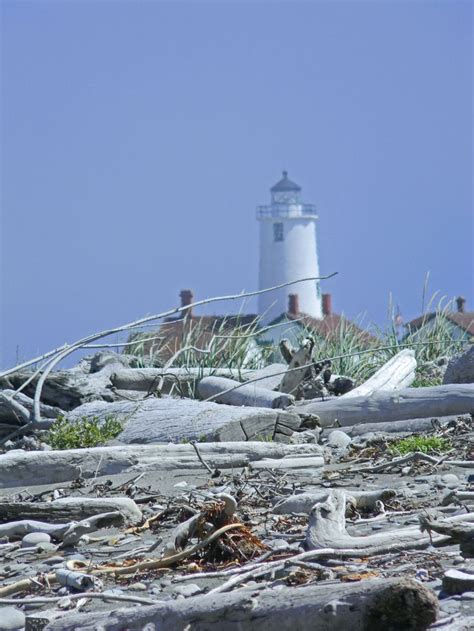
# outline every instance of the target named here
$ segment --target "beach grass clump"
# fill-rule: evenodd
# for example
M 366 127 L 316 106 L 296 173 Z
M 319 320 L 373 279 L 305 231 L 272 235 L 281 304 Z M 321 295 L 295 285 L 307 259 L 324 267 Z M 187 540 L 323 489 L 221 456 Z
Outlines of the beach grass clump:
M 68 421 L 64 416 L 59 416 L 54 422 L 48 432 L 46 442 L 54 449 L 58 450 L 82 448 L 95 447 L 103 444 L 109 440 L 117 437 L 123 431 L 123 423 L 116 418 L 111 416 L 102 420 L 96 417 L 85 417 L 73 422 Z

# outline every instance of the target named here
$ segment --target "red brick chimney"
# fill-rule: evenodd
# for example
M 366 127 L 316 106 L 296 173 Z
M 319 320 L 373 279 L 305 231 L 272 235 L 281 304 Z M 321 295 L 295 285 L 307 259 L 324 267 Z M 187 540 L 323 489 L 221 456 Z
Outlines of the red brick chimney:
M 189 289 L 183 289 L 180 293 L 181 303 L 181 307 L 186 307 L 193 303 L 194 297 L 193 292 Z M 182 312 L 184 316 L 192 317 L 192 307 Z
M 288 299 L 289 297 L 288 304 L 288 313 L 292 315 L 297 315 L 300 313 L 299 308 L 299 298 L 298 294 L 289 294 Z
M 332 313 L 332 298 L 331 294 L 326 293 L 322 293 L 322 308 L 323 316 L 330 316 Z
M 457 311 L 460 313 L 464 313 L 466 300 L 464 297 L 460 296 L 456 298 Z

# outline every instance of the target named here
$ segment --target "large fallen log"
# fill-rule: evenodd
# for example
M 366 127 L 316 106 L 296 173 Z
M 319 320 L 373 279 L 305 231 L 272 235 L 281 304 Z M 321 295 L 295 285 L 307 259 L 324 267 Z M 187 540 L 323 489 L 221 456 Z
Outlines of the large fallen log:
M 110 404 L 98 401 L 86 404 L 77 408 L 68 415 L 68 419 L 72 421 L 85 417 L 96 417 L 103 420 L 111 416 L 125 423 L 125 429 L 117 438 L 126 444 L 208 439 L 218 441 L 269 439 L 275 439 L 280 430 L 280 422 L 285 435 L 300 429 L 301 421 L 298 414 L 264 408 L 248 408 L 184 399 L 150 397 L 141 401 L 118 401 Z
M 385 391 L 391 391 L 409 387 L 414 381 L 417 364 L 414 351 L 410 349 L 404 349 L 382 366 L 373 376 L 356 388 L 343 395 L 344 398 L 352 398 L 360 396 L 370 396 L 375 393 Z
M 349 398 L 345 396 L 325 401 L 310 401 L 297 406 L 296 410 L 301 414 L 318 414 L 322 427 L 337 423 L 343 427 L 363 423 L 391 422 L 413 418 L 422 418 L 474 413 L 474 384 L 454 384 L 449 385 L 420 388 L 409 388 L 387 393 L 376 393 L 371 396 Z
M 53 621 L 45 627 L 45 631 L 92 631 L 99 628 L 109 631 L 135 630 L 153 627 L 162 631 L 183 631 L 187 629 L 194 631 L 216 630 L 237 631 L 262 631 L 274 629 L 281 631 L 378 631 L 382 628 L 407 631 L 423 631 L 437 619 L 438 604 L 434 593 L 420 583 L 413 580 L 396 578 L 365 581 L 354 584 L 324 585 L 320 584 L 300 587 L 282 587 L 257 591 L 250 589 L 242 589 L 229 593 L 219 593 L 160 603 L 156 605 L 109 612 L 92 612 L 76 615 L 69 613 L 66 617 Z
M 284 409 L 294 404 L 295 398 L 291 395 L 274 391 L 260 386 L 255 383 L 243 385 L 237 381 L 221 377 L 213 376 L 202 378 L 198 385 L 198 393 L 202 400 L 210 398 L 216 402 L 236 406 L 244 406 L 259 407 L 277 409 Z M 231 389 L 237 387 L 234 391 Z
M 258 379 L 257 386 L 272 390 L 278 390 L 282 379 L 282 375 L 287 368 L 287 365 L 282 363 L 273 363 L 261 369 L 253 370 L 247 370 L 242 373 L 240 377 L 244 382 L 250 379 L 254 380 Z
M 5 500 L 0 500 L 0 522 L 18 519 L 27 520 L 40 520 L 55 524 L 64 521 L 77 521 L 106 512 L 118 512 L 122 514 L 126 523 L 135 525 L 141 522 L 143 518 L 141 511 L 132 499 L 121 497 L 63 497 L 50 502 L 16 502 Z
M 153 445 L 115 446 L 42 452 L 15 450 L 0 455 L 0 488 L 9 488 L 60 483 L 76 479 L 130 472 L 175 468 L 201 469 L 194 447 L 190 444 L 155 444 Z M 293 456 L 310 455 L 319 456 L 323 453 L 321 446 L 314 444 L 285 444 L 261 441 L 247 442 L 227 442 L 199 443 L 198 450 L 209 465 L 215 468 L 231 468 L 235 466 L 245 466 L 249 463 L 265 458 L 281 458 L 285 456 Z
M 12 409 L 6 402 L 5 398 L 12 399 L 17 402 L 26 409 L 29 415 L 33 408 L 33 400 L 22 392 L 18 393 L 11 389 L 4 389 L 0 391 L 1 396 L 0 399 L 0 422 L 9 422 L 13 423 L 17 421 L 17 417 Z M 64 412 L 58 407 L 41 404 L 41 413 L 43 418 L 47 418 L 54 419 Z

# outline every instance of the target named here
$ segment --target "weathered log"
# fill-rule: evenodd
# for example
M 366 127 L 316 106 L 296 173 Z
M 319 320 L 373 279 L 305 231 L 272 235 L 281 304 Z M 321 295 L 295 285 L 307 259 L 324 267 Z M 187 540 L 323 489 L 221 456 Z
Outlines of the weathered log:
M 111 381 L 114 387 L 121 390 L 132 390 L 152 393 L 156 390 L 159 384 L 162 383 L 161 393 L 169 393 L 172 388 L 186 396 L 192 396 L 200 379 L 211 375 L 234 379 L 239 378 L 239 372 L 231 369 L 187 368 L 136 368 L 128 369 L 120 368 L 111 375 Z M 254 372 L 245 370 L 241 372 L 243 377 L 251 375 Z
M 56 539 L 61 541 L 67 545 L 75 544 L 83 536 L 99 529 L 114 526 L 119 526 L 123 525 L 124 521 L 123 515 L 118 512 L 111 512 L 109 513 L 102 513 L 80 521 L 61 524 L 50 524 L 45 522 L 33 520 L 22 520 L 11 522 L 4 524 L 0 524 L 0 537 L 21 538 L 30 533 L 45 533 Z
M 294 457 L 278 459 L 271 459 L 267 458 L 251 463 L 250 467 L 253 469 L 276 469 L 283 470 L 290 469 L 313 468 L 318 468 L 324 465 L 324 456 L 305 456 L 303 457 Z
M 312 492 L 307 492 L 282 498 L 278 498 L 276 503 L 273 508 L 273 512 L 277 514 L 304 513 L 309 514 L 316 503 L 326 501 L 328 497 L 329 491 L 323 490 Z M 375 509 L 377 501 L 385 502 L 393 498 L 396 494 L 395 490 L 391 489 L 378 489 L 370 491 L 353 491 L 347 492 L 346 501 L 353 503 L 354 507 L 358 509 L 367 511 Z
M 340 397 L 326 401 L 307 402 L 298 406 L 296 410 L 302 414 L 315 414 L 319 416 L 322 427 L 332 425 L 337 421 L 342 427 L 351 426 L 359 423 L 382 422 L 390 422 L 414 418 L 436 417 L 463 414 L 474 414 L 474 384 L 450 385 L 421 388 L 409 388 L 387 393 L 376 393 L 368 397 L 356 397 L 352 398 Z
M 272 390 L 278 390 L 281 382 L 283 372 L 288 368 L 284 363 L 273 363 L 261 369 L 243 371 L 239 378 L 244 382 L 250 380 L 259 379 L 255 383 L 260 387 Z
M 367 397 L 377 392 L 386 391 L 391 391 L 409 387 L 413 382 L 415 378 L 415 373 L 417 364 L 414 351 L 410 349 L 404 349 L 386 363 L 371 377 L 359 386 L 342 396 L 345 398 L 352 398 L 362 396 Z
M 0 399 L 0 422 L 12 422 L 16 421 L 15 415 L 12 411 L 10 406 L 5 403 L 5 397 L 18 403 L 27 411 L 29 416 L 33 408 L 33 400 L 22 392 L 18 393 L 11 389 L 4 389 L 0 391 L 0 395 L 4 395 Z M 58 407 L 41 403 L 41 413 L 43 418 L 55 419 L 60 415 L 64 412 Z
M 135 630 L 153 627 L 162 631 L 183 631 L 188 628 L 197 631 L 213 630 L 240 631 L 263 631 L 273 629 L 280 631 L 308 631 L 316 629 L 323 631 L 378 631 L 382 628 L 407 631 L 423 631 L 437 619 L 438 603 L 434 593 L 420 583 L 410 579 L 379 579 L 351 584 L 314 585 L 299 587 L 282 587 L 257 591 L 250 589 L 241 589 L 234 592 L 213 594 L 166 602 L 155 605 L 107 612 L 98 612 L 76 615 L 69 613 L 67 617 L 56 620 L 47 625 L 45 631 L 90 631 L 100 628 L 108 631 Z
M 427 536 L 420 533 L 420 529 L 416 527 L 408 527 L 362 536 L 352 536 L 347 533 L 345 520 L 346 504 L 346 496 L 343 490 L 332 490 L 326 501 L 317 504 L 311 509 L 306 536 L 306 545 L 309 550 L 329 547 L 342 550 L 346 549 L 359 550 L 361 554 L 368 555 L 397 550 L 425 547 L 432 542 L 443 542 L 449 540 L 449 536 L 441 535 Z M 448 518 L 450 522 L 465 521 L 474 521 L 474 513 Z
M 103 400 L 110 401 L 114 400 L 114 396 L 110 388 L 110 374 L 116 370 L 116 364 L 108 364 L 101 371 L 93 374 L 86 374 L 79 370 L 64 370 L 53 372 L 48 376 L 42 390 L 41 402 L 68 411 L 86 402 L 96 400 Z M 0 380 L 0 388 L 17 389 L 32 376 L 31 372 L 23 371 L 8 376 Z M 39 380 L 39 374 L 26 386 L 23 392 L 29 397 L 34 398 L 36 386 Z
M 29 452 L 18 450 L 8 452 L 0 456 L 0 488 L 8 488 L 57 483 L 75 480 L 80 477 L 89 478 L 98 475 L 110 475 L 127 472 L 138 472 L 152 468 L 185 466 L 198 469 L 201 465 L 191 444 L 156 444 L 152 445 L 114 446 L 59 451 Z M 289 445 L 271 442 L 259 441 L 247 442 L 229 442 L 199 443 L 199 450 L 207 462 L 215 468 L 230 468 L 234 466 L 235 458 L 239 458 L 243 466 L 251 462 L 264 458 L 277 458 L 285 456 L 315 455 L 319 456 L 322 452 L 321 446 L 314 444 Z
M 120 497 L 63 497 L 50 502 L 14 502 L 6 500 L 0 501 L 0 521 L 8 521 L 20 518 L 24 520 L 39 520 L 55 523 L 66 521 L 81 520 L 88 517 L 106 512 L 118 512 L 122 514 L 126 523 L 134 525 L 141 522 L 143 518 L 140 510 L 132 499 Z
M 204 402 L 187 399 L 161 398 L 151 397 L 141 401 L 118 401 L 110 404 L 98 401 L 86 404 L 77 408 L 67 416 L 72 421 L 85 417 L 96 417 L 103 420 L 111 416 L 125 423 L 125 429 L 117 438 L 126 444 L 177 441 L 183 440 L 206 439 L 219 441 L 248 440 L 260 438 L 273 439 L 278 432 L 280 423 L 296 432 L 301 426 L 300 417 L 295 413 L 264 408 L 239 407 L 208 402 Z
M 202 379 L 198 385 L 198 393 L 202 400 L 210 398 L 216 402 L 236 406 L 246 406 L 277 409 L 284 409 L 294 404 L 295 398 L 291 395 L 274 391 L 260 386 L 255 383 L 243 385 L 237 381 L 221 377 L 211 376 Z M 236 387 L 237 389 L 231 390 Z
M 443 577 L 442 583 L 443 591 L 449 594 L 461 594 L 465 592 L 470 592 L 474 591 L 474 574 L 465 572 L 453 568 L 446 571 Z
M 393 422 L 367 423 L 362 423 L 347 427 L 346 432 L 352 437 L 361 435 L 372 432 L 399 433 L 408 433 L 421 432 L 433 430 L 436 424 L 444 426 L 451 422 L 459 421 L 471 424 L 472 420 L 471 415 L 453 415 L 434 418 L 429 417 L 400 420 Z M 326 435 L 323 431 L 323 437 Z M 327 432 L 332 430 L 324 430 Z

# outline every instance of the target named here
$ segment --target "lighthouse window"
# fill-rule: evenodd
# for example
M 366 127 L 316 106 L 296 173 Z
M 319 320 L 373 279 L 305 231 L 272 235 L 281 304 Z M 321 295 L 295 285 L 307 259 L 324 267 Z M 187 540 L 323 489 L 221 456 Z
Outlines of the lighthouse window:
M 275 223 L 273 224 L 274 236 L 274 241 L 276 242 L 280 242 L 284 240 L 284 238 L 283 223 Z

